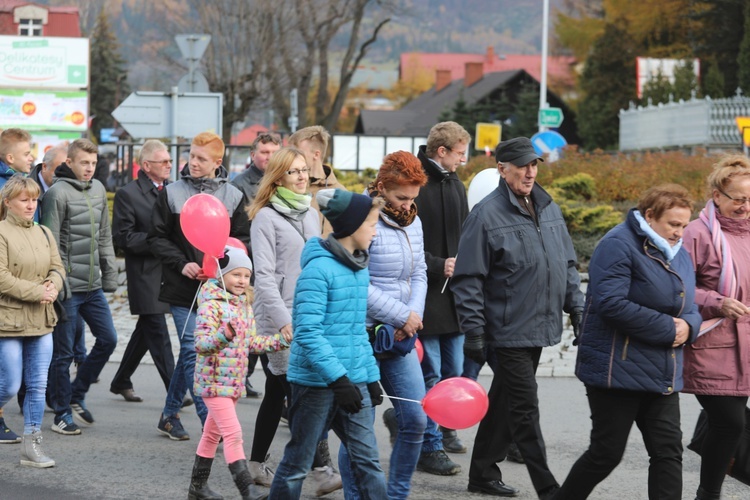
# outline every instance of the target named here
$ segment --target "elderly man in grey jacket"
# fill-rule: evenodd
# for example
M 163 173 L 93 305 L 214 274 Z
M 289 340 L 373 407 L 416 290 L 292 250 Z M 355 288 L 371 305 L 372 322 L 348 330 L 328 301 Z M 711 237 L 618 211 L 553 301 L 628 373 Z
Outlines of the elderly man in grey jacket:
M 501 180 L 496 190 L 475 206 L 464 224 L 451 288 L 455 296 L 461 329 L 465 334 L 464 354 L 482 365 L 486 354 L 485 346 L 494 351 L 498 362 L 489 394 L 490 406 L 477 431 L 469 472 L 469 491 L 498 496 L 517 496 L 518 490 L 504 483 L 497 463 L 505 459 L 512 437 L 525 461 L 533 485 L 541 499 L 551 498 L 559 486 L 547 465 L 545 445 L 540 428 L 536 378 L 535 374 L 543 347 L 559 343 L 562 331 L 562 310 L 570 314 L 574 329 L 579 326 L 584 300 L 576 267 L 576 256 L 560 209 L 547 192 L 535 182 L 538 162 L 543 160 L 534 150 L 529 139 L 522 137 L 499 143 L 496 153 Z

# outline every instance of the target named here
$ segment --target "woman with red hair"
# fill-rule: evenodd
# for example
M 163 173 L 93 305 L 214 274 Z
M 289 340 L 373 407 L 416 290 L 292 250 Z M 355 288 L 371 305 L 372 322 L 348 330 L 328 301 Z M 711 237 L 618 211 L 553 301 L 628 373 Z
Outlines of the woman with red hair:
M 411 153 L 400 151 L 386 156 L 374 182 L 367 187 L 371 197 L 380 196 L 386 200 L 386 205 L 381 211 L 376 234 L 370 247 L 370 280 L 367 309 L 367 326 L 381 373 L 381 383 L 386 393 L 392 396 L 420 401 L 425 395 L 425 384 L 414 344 L 421 328 L 427 285 L 422 226 L 414 202 L 427 179 L 420 161 Z M 427 417 L 420 405 L 392 399 L 398 429 L 391 456 L 387 490 L 389 499 L 407 498 L 410 490 L 410 482 L 421 453 Z M 345 457 L 341 453 L 339 462 L 346 498 L 356 498 Z

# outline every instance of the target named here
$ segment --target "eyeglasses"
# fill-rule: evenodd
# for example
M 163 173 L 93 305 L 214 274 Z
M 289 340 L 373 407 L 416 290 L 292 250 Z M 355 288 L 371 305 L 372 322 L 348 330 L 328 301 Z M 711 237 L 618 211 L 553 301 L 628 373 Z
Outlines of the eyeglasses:
M 732 201 L 735 206 L 741 206 L 745 204 L 746 203 L 750 203 L 750 199 L 746 198 L 735 198 L 729 195 L 722 190 L 718 188 L 717 189 L 718 191 Z
M 144 160 L 144 162 L 147 162 L 152 164 L 156 164 L 162 166 L 166 165 L 167 164 L 171 164 L 173 163 L 171 159 L 168 159 L 166 160 L 157 161 L 153 160 Z
M 286 174 L 292 176 L 298 176 L 301 174 L 308 175 L 310 171 L 310 169 L 306 167 L 305 168 L 299 169 L 293 169 L 286 171 Z

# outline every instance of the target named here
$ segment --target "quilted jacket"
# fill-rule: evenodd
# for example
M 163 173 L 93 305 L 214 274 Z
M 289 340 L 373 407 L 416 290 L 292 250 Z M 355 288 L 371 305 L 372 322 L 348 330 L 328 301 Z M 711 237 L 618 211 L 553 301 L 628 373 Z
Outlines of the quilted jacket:
M 345 265 L 327 249 L 323 240 L 315 236 L 307 242 L 302 253 L 302 271 L 297 281 L 293 310 L 294 339 L 292 343 L 287 379 L 291 382 L 308 387 L 325 387 L 345 375 L 355 384 L 375 382 L 381 379 L 365 327 L 369 274 L 367 269 L 355 270 Z
M 221 288 L 216 280 L 209 280 L 200 289 L 198 300 L 198 310 L 194 337 L 196 356 L 194 379 L 194 393 L 202 397 L 222 397 L 239 398 L 243 396 L 245 391 L 244 380 L 247 370 L 248 353 L 273 352 L 287 347 L 279 334 L 271 336 L 262 336 L 256 335 L 252 309 L 247 303 L 247 297 L 234 295 Z M 229 322 L 237 333 L 231 341 L 227 340 L 225 333 Z
M 695 276 L 690 258 L 683 247 L 671 262 L 667 263 L 662 254 L 648 239 L 636 220 L 632 209 L 626 221 L 612 229 L 600 242 L 593 253 L 589 268 L 590 282 L 588 287 L 576 366 L 576 375 L 585 384 L 601 388 L 631 390 L 667 394 L 683 390 L 683 347 L 672 348 L 676 333 L 673 318 L 683 318 L 690 327 L 689 344 L 696 338 L 702 319 L 694 302 L 695 290 Z
M 417 217 L 412 224 L 402 228 L 381 212 L 377 227 L 377 234 L 373 240 L 370 249 L 368 305 L 367 322 L 368 326 L 380 323 L 388 324 L 397 327 L 403 327 L 412 310 L 422 318 L 424 312 L 427 287 L 426 268 L 421 220 Z

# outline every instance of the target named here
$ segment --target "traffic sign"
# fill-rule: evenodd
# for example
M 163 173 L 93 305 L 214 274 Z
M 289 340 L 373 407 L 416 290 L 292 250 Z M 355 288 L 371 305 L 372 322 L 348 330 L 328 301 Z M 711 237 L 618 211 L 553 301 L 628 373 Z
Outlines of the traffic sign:
M 502 128 L 500 124 L 492 123 L 480 123 L 482 122 L 476 124 L 475 140 L 475 149 L 479 151 L 483 151 L 487 148 L 494 151 L 500 141 Z
M 742 117 L 738 116 L 736 119 L 736 123 L 745 146 L 750 146 L 750 117 Z
M 194 70 L 192 74 L 192 82 L 191 79 L 191 73 L 186 74 L 178 81 L 178 90 L 181 92 L 193 92 L 204 93 L 209 92 L 209 85 L 205 76 L 199 70 Z
M 539 109 L 538 120 L 540 126 L 545 127 L 557 128 L 562 124 L 564 117 L 563 113 L 561 108 L 551 107 Z
M 193 60 L 197 61 L 201 59 L 207 47 L 211 40 L 211 35 L 203 34 L 181 34 L 174 37 L 184 59 L 189 61 Z
M 541 155 L 546 154 L 548 155 L 548 161 L 556 161 L 558 158 L 560 150 L 567 145 L 567 142 L 563 136 L 557 132 L 553 131 L 543 131 L 533 135 L 530 140 L 537 154 Z
M 191 138 L 204 131 L 210 131 L 222 135 L 222 117 L 223 95 L 219 93 L 182 93 L 174 94 L 158 92 L 132 92 L 111 114 L 132 137 L 139 138 L 184 137 Z M 177 102 L 177 109 L 173 110 L 173 101 Z

